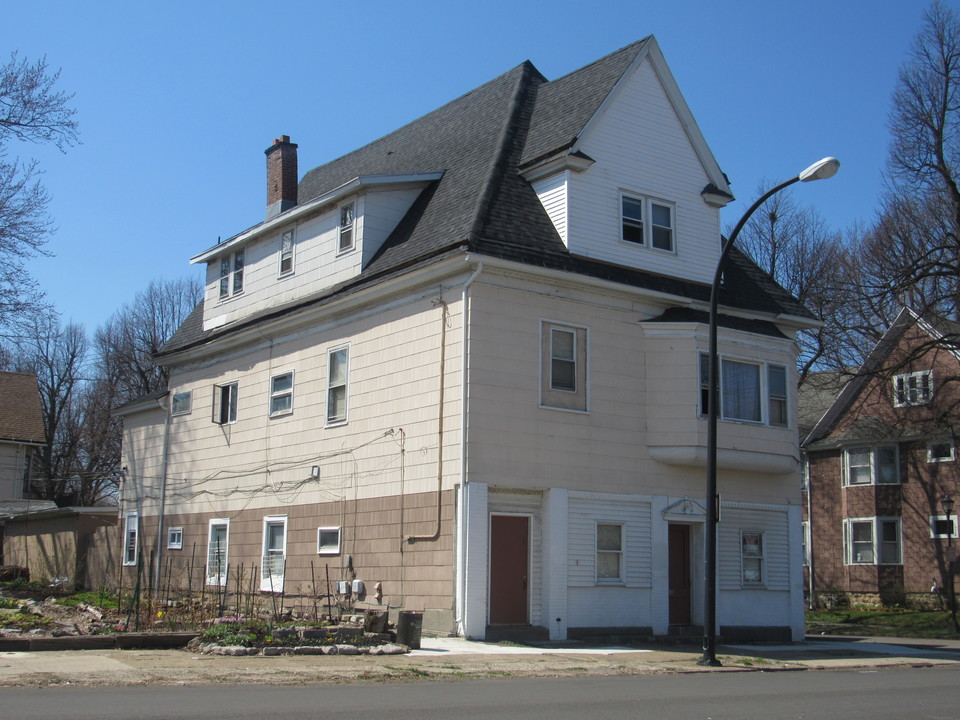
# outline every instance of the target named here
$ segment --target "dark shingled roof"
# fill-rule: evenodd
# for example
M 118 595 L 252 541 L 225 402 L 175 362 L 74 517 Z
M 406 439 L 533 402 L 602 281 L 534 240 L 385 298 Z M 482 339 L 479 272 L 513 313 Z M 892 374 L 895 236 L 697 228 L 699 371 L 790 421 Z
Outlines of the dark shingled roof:
M 0 441 L 42 444 L 46 440 L 38 386 L 36 376 L 32 374 L 7 372 L 0 372 Z
M 546 268 L 555 269 L 704 301 L 708 300 L 709 288 L 703 284 L 574 256 L 566 248 L 529 183 L 519 173 L 520 165 L 569 146 L 649 40 L 644 39 L 550 83 L 528 61 L 440 108 L 359 149 L 308 172 L 299 183 L 298 202 L 302 204 L 322 196 L 362 175 L 409 174 L 442 171 L 444 176 L 425 190 L 358 277 L 286 307 L 270 309 L 250 318 L 209 331 L 202 331 L 202 306 L 192 313 L 157 357 L 193 347 L 261 321 L 321 303 L 455 253 L 470 252 Z M 808 311 L 741 253 L 734 252 L 729 260 L 721 304 L 766 313 L 812 318 Z

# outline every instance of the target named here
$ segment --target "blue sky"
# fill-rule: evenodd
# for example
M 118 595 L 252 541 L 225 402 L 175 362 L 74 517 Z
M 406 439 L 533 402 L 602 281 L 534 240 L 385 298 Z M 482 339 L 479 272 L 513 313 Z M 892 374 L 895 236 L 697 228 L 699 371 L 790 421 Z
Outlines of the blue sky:
M 199 272 L 189 257 L 262 220 L 265 206 L 265 149 L 282 133 L 298 143 L 301 173 L 385 134 L 529 59 L 548 79 L 557 78 L 649 34 L 655 34 L 690 108 L 739 199 L 724 212 L 724 225 L 734 222 L 754 198 L 759 182 L 787 179 L 826 154 L 842 161 L 840 173 L 829 181 L 800 186 L 793 195 L 799 203 L 815 207 L 835 230 L 874 219 L 889 140 L 887 121 L 897 71 L 921 22 L 926 3 L 885 0 L 809 0 L 803 3 L 701 0 L 580 2 L 395 2 L 332 3 L 325 0 L 282 2 L 68 2 L 8 3 L 0 27 L 0 53 L 16 50 L 31 60 L 46 55 L 50 67 L 62 69 L 59 87 L 73 93 L 83 144 L 63 154 L 49 147 L 12 145 L 11 153 L 41 161 L 57 230 L 46 247 L 54 256 L 31 261 L 32 272 L 64 317 L 94 329 L 152 279 L 168 279 Z M 947 5 L 960 11 L 960 0 L 948 0 Z

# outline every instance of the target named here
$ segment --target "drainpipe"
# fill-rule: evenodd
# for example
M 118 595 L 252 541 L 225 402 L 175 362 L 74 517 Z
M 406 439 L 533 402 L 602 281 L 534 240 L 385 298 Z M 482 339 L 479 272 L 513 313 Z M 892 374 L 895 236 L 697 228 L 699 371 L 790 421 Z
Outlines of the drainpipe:
M 156 596 L 160 597 L 160 589 L 162 558 L 164 544 L 163 540 L 164 526 L 165 498 L 167 479 L 170 425 L 170 411 L 163 403 L 162 399 L 158 399 L 157 404 L 164 412 L 164 435 L 161 465 L 157 541 L 155 576 L 154 585 Z
M 461 410 L 460 433 L 460 501 L 458 505 L 457 542 L 458 563 L 460 572 L 457 578 L 457 591 L 454 596 L 460 599 L 455 608 L 455 622 L 462 632 L 464 622 L 466 551 L 466 534 L 465 525 L 468 514 L 466 488 L 468 483 L 467 468 L 467 405 L 469 385 L 468 376 L 469 338 L 469 289 L 484 269 L 484 265 L 481 261 L 462 287 L 461 314 L 462 331 L 461 344 Z
M 808 570 L 808 609 L 814 609 L 815 602 L 814 557 L 813 539 L 814 537 L 812 517 L 812 487 L 809 458 L 808 456 L 806 463 L 807 528 L 806 535 L 804 539 L 807 550 Z M 800 462 L 804 462 L 802 454 Z

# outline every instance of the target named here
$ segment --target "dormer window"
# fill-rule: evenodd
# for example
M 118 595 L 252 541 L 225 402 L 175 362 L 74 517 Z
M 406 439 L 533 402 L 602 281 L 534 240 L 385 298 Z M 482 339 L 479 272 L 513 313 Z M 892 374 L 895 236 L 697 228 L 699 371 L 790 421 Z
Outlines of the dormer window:
M 672 205 L 645 197 L 621 195 L 622 219 L 622 240 L 639 245 L 670 252 L 674 252 L 674 209 Z
M 239 250 L 232 255 L 227 255 L 221 258 L 220 272 L 219 298 L 223 300 L 242 292 L 243 286 L 244 250 Z
M 338 248 L 338 252 L 346 252 L 354 247 L 354 230 L 355 220 L 354 203 L 351 202 L 340 207 L 339 239 Z
M 893 378 L 894 392 L 894 407 L 900 407 L 926 404 L 930 402 L 933 391 L 932 370 L 898 374 Z

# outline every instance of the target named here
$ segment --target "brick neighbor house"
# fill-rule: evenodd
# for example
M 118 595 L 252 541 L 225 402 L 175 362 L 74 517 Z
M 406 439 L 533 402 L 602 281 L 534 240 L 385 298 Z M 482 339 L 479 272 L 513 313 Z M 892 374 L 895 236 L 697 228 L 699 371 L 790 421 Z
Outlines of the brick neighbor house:
M 942 498 L 960 499 L 960 471 L 957 450 L 960 361 L 960 324 L 903 310 L 855 373 L 820 376 L 812 390 L 801 393 L 802 415 L 814 417 L 825 386 L 839 390 L 801 442 L 805 458 L 804 521 L 806 591 L 813 603 L 847 601 L 890 604 L 940 605 L 947 583 L 954 581 L 949 566 L 958 545 L 956 511 L 946 516 Z

